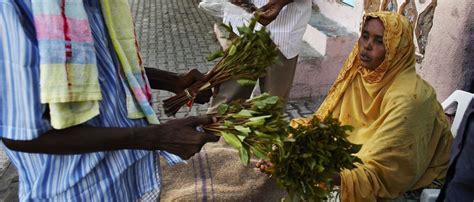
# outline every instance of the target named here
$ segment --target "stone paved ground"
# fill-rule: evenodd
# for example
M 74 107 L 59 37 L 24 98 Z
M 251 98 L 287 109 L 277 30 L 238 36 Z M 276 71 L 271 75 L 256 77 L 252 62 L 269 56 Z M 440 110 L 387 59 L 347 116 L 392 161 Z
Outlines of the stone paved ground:
M 212 52 L 218 50 L 219 46 L 214 36 L 212 26 L 218 19 L 210 16 L 197 9 L 198 0 L 186 1 L 160 0 L 156 1 L 144 0 L 130 0 L 136 23 L 136 28 L 143 58 L 145 66 L 153 67 L 174 72 L 183 73 L 188 72 L 191 68 L 196 68 L 202 72 L 206 72 L 213 66 L 214 62 L 208 62 L 204 59 Z M 158 115 L 161 120 L 165 121 L 169 119 L 161 109 L 162 101 L 173 94 L 163 91 L 155 91 L 155 96 L 157 101 L 154 106 L 158 111 Z M 207 105 L 196 105 L 191 113 L 196 114 L 204 113 L 207 109 Z M 176 117 L 183 117 L 189 114 L 188 109 L 182 108 L 176 115 Z
M 183 1 L 161 0 L 154 1 L 146 0 L 129 0 L 132 6 L 132 9 L 136 23 L 136 28 L 143 58 L 145 66 L 154 67 L 165 70 L 183 73 L 195 68 L 203 72 L 208 71 L 215 63 L 205 61 L 206 56 L 220 48 L 213 31 L 213 24 L 221 20 L 206 14 L 196 6 L 201 0 Z M 286 114 L 290 118 L 298 117 L 308 115 L 316 108 L 316 104 L 309 100 L 291 100 L 288 105 Z M 155 91 L 156 102 L 155 107 L 158 111 L 159 118 L 165 121 L 171 119 L 164 114 L 160 102 L 173 94 L 162 91 Z M 207 109 L 208 105 L 196 105 L 191 112 L 186 108 L 182 108 L 176 115 L 177 118 L 182 117 L 192 114 L 204 114 Z
M 209 16 L 197 8 L 198 0 L 129 0 L 131 5 L 136 26 L 136 29 L 145 66 L 154 67 L 170 71 L 182 73 L 186 72 L 195 67 L 202 72 L 208 71 L 214 63 L 205 61 L 206 56 L 219 48 L 218 43 L 214 36 L 213 29 L 213 24 L 220 20 Z M 0 201 L 17 201 L 18 177 L 14 167 L 8 160 L 3 152 L 0 150 Z M 290 118 L 298 117 L 308 115 L 316 108 L 316 104 L 310 100 L 290 100 L 287 107 L 286 115 Z M 165 116 L 160 108 L 162 103 L 160 101 L 173 95 L 163 91 L 155 91 L 154 95 L 157 101 L 154 105 L 157 110 L 161 120 L 165 121 L 171 119 Z M 192 114 L 204 114 L 208 105 L 200 105 L 193 108 L 193 111 L 189 112 L 186 108 L 179 111 L 176 117 L 182 117 Z

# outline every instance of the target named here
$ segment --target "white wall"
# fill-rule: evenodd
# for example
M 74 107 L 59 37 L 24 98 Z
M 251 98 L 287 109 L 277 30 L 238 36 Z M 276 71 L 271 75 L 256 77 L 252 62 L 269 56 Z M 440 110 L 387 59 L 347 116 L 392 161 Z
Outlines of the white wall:
M 313 0 L 313 3 L 319 7 L 321 13 L 330 19 L 335 21 L 346 28 L 349 32 L 359 32 L 360 24 L 364 11 L 364 0 L 357 0 L 355 6 L 356 7 L 352 7 L 341 3 L 337 0 Z M 422 4 L 418 0 L 414 0 L 416 3 L 416 7 L 419 15 L 432 1 L 429 0 Z M 397 0 L 399 7 L 406 0 Z M 443 1 L 445 0 L 438 0 Z
M 363 1 L 360 0 L 356 1 L 355 7 L 352 7 L 345 4 L 339 3 L 335 0 L 313 0 L 313 3 L 317 5 L 320 8 L 320 12 L 327 17 L 345 27 L 348 31 L 353 32 L 359 32 L 359 28 L 360 20 L 363 14 Z

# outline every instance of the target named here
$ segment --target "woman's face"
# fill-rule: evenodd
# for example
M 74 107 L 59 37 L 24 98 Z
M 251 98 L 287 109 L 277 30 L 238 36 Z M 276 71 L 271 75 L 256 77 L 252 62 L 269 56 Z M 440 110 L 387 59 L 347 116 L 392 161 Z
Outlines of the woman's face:
M 360 60 L 363 67 L 370 70 L 375 70 L 384 60 L 386 52 L 383 39 L 384 33 L 384 26 L 381 20 L 376 18 L 372 18 L 367 20 L 362 30 L 362 33 L 358 41 L 359 49 L 359 54 L 358 56 Z

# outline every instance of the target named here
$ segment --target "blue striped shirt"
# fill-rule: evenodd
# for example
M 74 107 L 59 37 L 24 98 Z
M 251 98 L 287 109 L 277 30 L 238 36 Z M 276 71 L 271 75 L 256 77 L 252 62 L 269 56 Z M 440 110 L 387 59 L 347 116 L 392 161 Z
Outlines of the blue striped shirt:
M 138 198 L 147 192 L 160 187 L 155 170 L 155 160 L 158 152 L 153 152 L 141 150 L 126 150 L 90 153 L 77 155 L 53 155 L 24 153 L 9 150 L 2 145 L 10 159 L 19 171 L 19 196 L 21 201 L 130 201 Z M 47 107 L 40 103 L 39 88 L 39 55 L 33 20 L 30 8 L 32 0 L 0 0 L 0 137 L 16 140 L 29 140 L 34 139 L 51 129 L 50 123 L 47 117 Z M 83 0 L 88 15 L 95 44 L 98 70 L 103 99 L 100 103 L 100 115 L 87 122 L 88 125 L 96 127 L 138 127 L 148 125 L 144 119 L 132 120 L 127 118 L 125 89 L 126 85 L 118 78 L 118 60 L 109 42 L 98 0 Z M 160 152 L 169 163 L 176 163 L 180 161 L 178 157 L 164 152 Z

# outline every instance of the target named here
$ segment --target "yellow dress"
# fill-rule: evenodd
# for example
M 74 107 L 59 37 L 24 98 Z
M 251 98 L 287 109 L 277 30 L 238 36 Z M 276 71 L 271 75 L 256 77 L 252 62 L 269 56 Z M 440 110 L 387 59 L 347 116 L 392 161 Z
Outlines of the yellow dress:
M 315 115 L 321 119 L 332 112 L 332 116 L 340 120 L 342 124 L 353 125 L 354 129 L 348 137 L 349 141 L 358 144 L 363 144 L 362 148 L 356 155 L 362 160 L 363 164 L 357 164 L 355 169 L 349 170 L 344 170 L 340 173 L 341 179 L 341 201 L 373 201 L 396 198 L 404 193 L 430 184 L 432 180 L 444 177 L 447 170 L 452 139 L 448 124 L 433 88 L 416 74 L 412 27 L 406 18 L 396 13 L 382 12 L 365 14 L 364 23 L 368 16 L 380 19 L 384 25 L 384 44 L 387 51 L 384 62 L 372 72 L 361 67 L 357 57 L 359 50 L 356 44 L 334 84 L 330 90 L 327 97 Z M 293 126 L 306 123 L 305 118 L 292 121 Z

